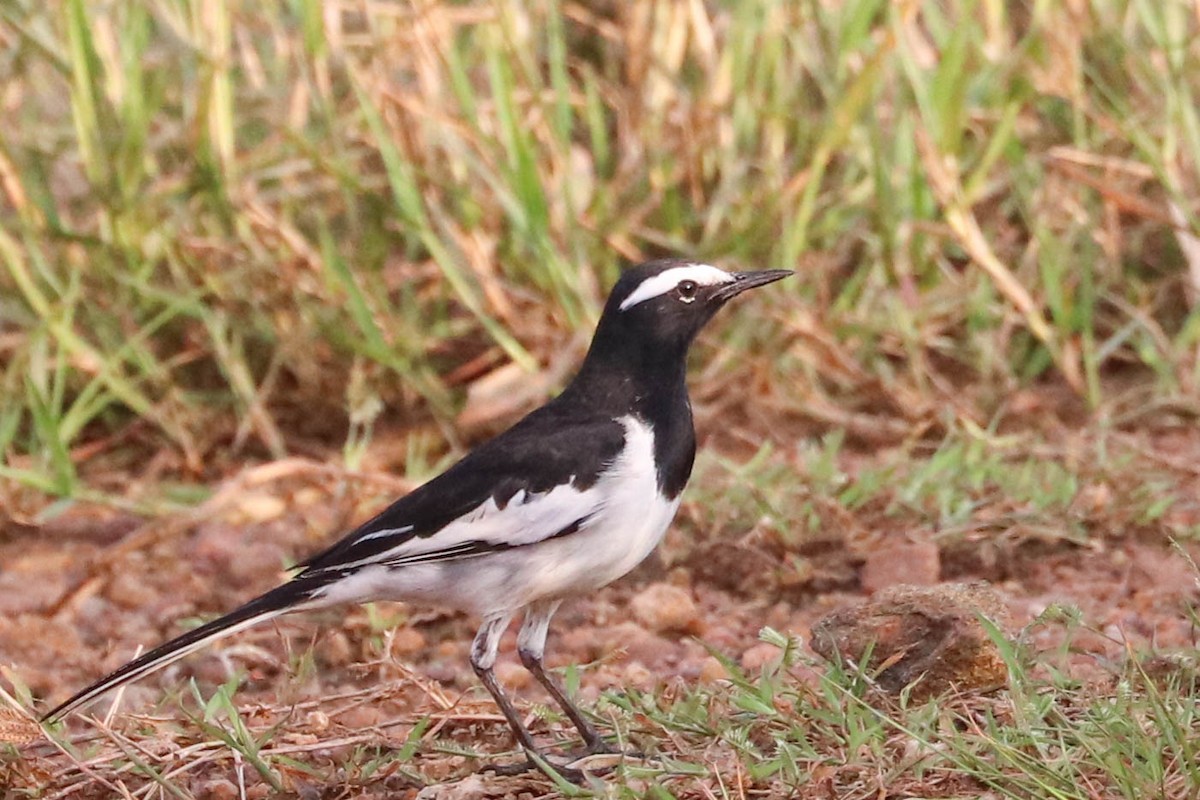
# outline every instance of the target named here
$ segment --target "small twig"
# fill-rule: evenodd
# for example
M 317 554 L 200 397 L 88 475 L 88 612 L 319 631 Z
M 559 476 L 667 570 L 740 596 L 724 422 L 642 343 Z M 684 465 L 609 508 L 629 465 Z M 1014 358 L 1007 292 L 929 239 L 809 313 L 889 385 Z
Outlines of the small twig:
M 105 730 L 109 729 L 118 710 L 128 687 L 128 684 L 122 684 L 118 689 L 107 712 L 103 721 L 103 727 Z M 135 660 L 143 653 L 143 646 L 139 644 L 134 653 L 131 660 Z

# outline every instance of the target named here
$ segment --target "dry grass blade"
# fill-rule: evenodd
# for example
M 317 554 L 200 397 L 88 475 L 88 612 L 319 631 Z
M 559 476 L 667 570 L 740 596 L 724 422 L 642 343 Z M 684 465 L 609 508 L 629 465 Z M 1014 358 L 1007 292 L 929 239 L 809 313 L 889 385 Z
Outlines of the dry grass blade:
M 946 222 L 955 235 L 958 242 L 980 268 L 984 270 L 1000 292 L 1022 316 L 1029 329 L 1047 348 L 1052 354 L 1072 388 L 1081 393 L 1085 390 L 1077 364 L 1065 362 L 1065 353 L 1057 335 L 1046 320 L 1040 307 L 1026 288 L 996 255 L 972 211 L 964 204 L 960 185 L 944 155 L 939 152 L 927 130 L 919 126 L 915 131 L 917 145 L 926 173 L 942 207 Z
M 1200 238 L 1191 231 L 1186 215 L 1177 203 L 1169 203 L 1170 219 L 1175 228 L 1175 234 L 1181 250 L 1188 266 L 1188 279 L 1186 283 L 1186 290 L 1193 308 L 1200 305 Z
M 31 743 L 47 739 L 58 752 L 76 769 L 91 781 L 112 791 L 116 797 L 130 798 L 129 790 L 119 781 L 111 780 L 91 765 L 81 762 L 73 752 L 62 744 L 54 735 L 48 735 L 31 713 L 0 685 L 0 699 L 6 707 L 0 707 L 0 742 L 7 742 L 18 745 Z
M 5 693 L 4 698 L 10 707 L 0 708 L 0 742 L 9 744 L 22 745 L 41 740 L 43 736 L 42 730 L 35 720 L 11 707 L 12 698 Z

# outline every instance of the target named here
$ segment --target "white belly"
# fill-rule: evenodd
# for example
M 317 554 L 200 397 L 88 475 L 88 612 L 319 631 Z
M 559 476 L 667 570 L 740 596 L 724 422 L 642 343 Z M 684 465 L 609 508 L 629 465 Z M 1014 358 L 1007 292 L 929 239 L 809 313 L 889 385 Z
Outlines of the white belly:
M 652 430 L 633 417 L 623 418 L 627 433 L 626 445 L 617 461 L 588 492 L 599 492 L 599 508 L 577 532 L 472 558 L 392 568 L 365 566 L 347 583 L 333 588 L 322 600 L 330 603 L 368 599 L 389 599 L 457 608 L 482 614 L 519 609 L 537 600 L 567 596 L 601 587 L 628 573 L 646 558 L 660 542 L 676 513 L 680 498 L 668 500 L 658 493 Z

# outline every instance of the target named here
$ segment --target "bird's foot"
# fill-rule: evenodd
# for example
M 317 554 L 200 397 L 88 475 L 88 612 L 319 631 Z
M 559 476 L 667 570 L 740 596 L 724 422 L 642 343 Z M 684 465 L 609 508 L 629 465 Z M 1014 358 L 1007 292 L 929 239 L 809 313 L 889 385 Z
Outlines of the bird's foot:
M 542 758 L 536 759 L 528 758 L 524 761 L 507 764 L 490 764 L 483 767 L 482 772 L 490 772 L 498 776 L 515 776 L 535 771 L 540 771 L 552 780 L 559 777 L 577 785 L 583 785 L 586 781 L 585 773 L 581 770 L 567 765 L 554 763 Z
M 609 742 L 602 738 L 598 737 L 585 743 L 585 747 L 581 749 L 572 751 L 567 754 L 569 764 L 589 756 L 614 755 L 637 759 L 645 758 L 644 753 L 634 750 L 626 750 L 615 744 Z
M 539 753 L 535 755 L 527 751 L 527 758 L 523 761 L 505 764 L 487 764 L 480 770 L 500 776 L 514 776 L 536 771 L 542 772 L 553 780 L 556 775 L 578 785 L 586 784 L 586 774 L 601 775 L 611 772 L 625 758 L 642 759 L 646 757 L 640 751 L 626 750 L 597 736 L 586 743 L 585 747 L 564 754 L 565 762 L 552 761 Z

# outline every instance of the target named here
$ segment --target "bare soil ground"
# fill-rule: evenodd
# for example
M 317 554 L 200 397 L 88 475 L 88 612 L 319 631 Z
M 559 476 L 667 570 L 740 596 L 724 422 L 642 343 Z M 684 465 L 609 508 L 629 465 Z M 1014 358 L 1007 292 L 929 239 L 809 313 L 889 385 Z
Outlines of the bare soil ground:
M 259 732 L 273 726 L 272 752 L 297 760 L 283 796 L 415 796 L 425 785 L 469 779 L 447 791 L 536 796 L 554 792 L 540 775 L 473 781 L 488 753 L 514 759 L 506 727 L 467 667 L 467 649 L 476 621 L 463 615 L 386 604 L 319 615 L 300 615 L 235 636 L 93 706 L 90 713 L 103 720 L 119 699 L 120 711 L 105 724 L 71 721 L 77 751 L 70 758 L 44 742 L 23 745 L 23 758 L 0 763 L 11 792 L 36 786 L 44 797 L 107 797 L 151 782 L 127 773 L 105 774 L 106 764 L 137 752 L 167 772 L 213 734 L 203 723 L 185 720 L 172 695 L 194 710 L 186 680 L 193 677 L 205 699 L 233 676 L 244 676 L 233 697 L 247 725 Z M 195 513 L 149 521 L 108 509 L 78 507 L 36 527 L 9 520 L 0 539 L 0 662 L 11 684 L 26 686 L 46 707 L 197 620 L 224 612 L 284 578 L 283 567 L 311 552 L 399 488 L 299 460 L 259 466 L 231 480 Z M 618 584 L 565 605 L 552 628 L 548 658 L 555 667 L 581 663 L 579 696 L 592 704 L 604 690 L 651 689 L 669 693 L 674 685 L 717 682 L 727 675 L 714 650 L 753 673 L 778 653 L 756 637 L 764 625 L 807 639 L 812 623 L 830 610 L 860 600 L 874 545 L 833 537 L 803 551 L 809 579 L 786 588 L 770 575 L 770 552 L 753 547 L 752 536 L 694 545 L 706 509 L 686 506 L 662 553 Z M 1011 534 L 933 542 L 933 562 L 921 548 L 892 550 L 889 558 L 914 558 L 893 572 L 938 580 L 988 579 L 1006 598 L 1024 640 L 1047 668 L 1063 669 L 1083 680 L 1108 681 L 1129 653 L 1195 648 L 1196 634 L 1191 608 L 1197 599 L 1196 542 L 1173 543 L 1146 526 L 1104 530 L 1087 540 Z M 193 759 L 184 782 L 196 797 L 265 796 L 277 793 L 252 770 L 226 756 Z M 1170 467 L 1191 498 L 1200 497 L 1200 432 L 1142 439 L 1141 450 Z M 513 631 L 504 642 L 499 677 L 528 710 L 548 700 L 515 661 Z M 424 716 L 430 720 L 413 761 L 366 775 L 360 764 L 374 748 L 401 748 Z M 535 731 L 548 741 L 569 739 L 569 728 L 531 716 Z M 1200 501 L 1174 507 L 1177 524 L 1200 522 Z M 682 780 L 671 790 L 682 796 L 710 796 L 710 788 Z M 1080 609 L 1081 621 L 1043 613 L 1057 603 Z M 676 743 L 638 740 L 639 747 L 669 754 Z M 353 778 L 336 790 L 320 776 L 339 772 Z M 745 784 L 754 795 L 772 795 L 770 785 Z

